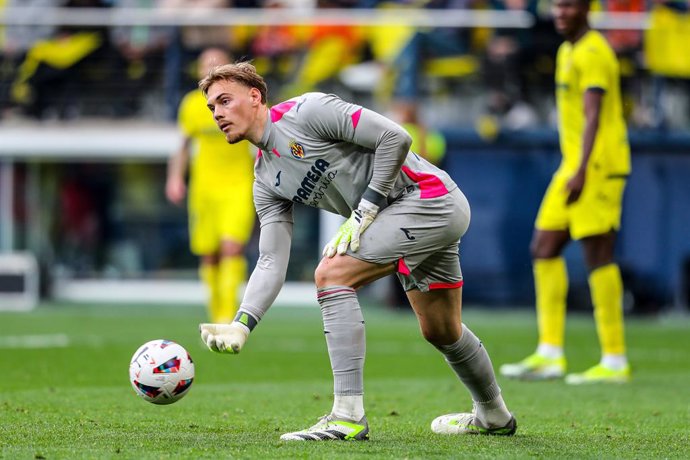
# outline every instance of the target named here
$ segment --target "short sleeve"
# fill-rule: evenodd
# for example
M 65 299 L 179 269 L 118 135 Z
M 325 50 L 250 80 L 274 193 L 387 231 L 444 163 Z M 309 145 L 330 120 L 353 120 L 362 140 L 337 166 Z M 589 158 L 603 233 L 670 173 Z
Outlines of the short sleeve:
M 583 93 L 590 89 L 600 89 L 606 91 L 610 90 L 610 79 L 609 64 L 602 50 L 592 46 L 584 49 L 578 60 L 578 66 L 580 74 L 580 91 Z

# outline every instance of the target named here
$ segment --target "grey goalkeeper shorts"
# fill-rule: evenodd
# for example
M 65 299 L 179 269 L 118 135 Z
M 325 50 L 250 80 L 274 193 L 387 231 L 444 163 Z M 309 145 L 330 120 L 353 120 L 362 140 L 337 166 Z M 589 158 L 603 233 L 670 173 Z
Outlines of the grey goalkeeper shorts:
M 436 289 L 461 287 L 463 282 L 459 258 L 459 241 L 468 229 L 470 218 L 470 206 L 464 194 L 457 188 L 442 196 L 428 199 L 420 199 L 420 190 L 415 187 L 384 209 L 362 235 L 358 252 L 352 252 L 349 248 L 347 254 L 358 259 L 377 264 L 395 264 L 398 276 L 405 290 L 417 289 L 423 292 Z

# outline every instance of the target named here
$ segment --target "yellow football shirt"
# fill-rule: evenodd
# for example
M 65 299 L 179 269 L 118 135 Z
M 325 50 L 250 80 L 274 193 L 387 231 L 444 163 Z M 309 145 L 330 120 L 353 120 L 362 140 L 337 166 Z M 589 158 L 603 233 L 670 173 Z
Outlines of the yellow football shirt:
M 186 136 L 192 139 L 191 153 L 190 181 L 192 189 L 192 193 L 214 198 L 228 197 L 229 191 L 237 187 L 250 187 L 253 182 L 253 164 L 254 160 L 251 150 L 251 145 L 246 141 L 231 145 L 227 143 L 224 135 L 217 126 L 210 111 L 206 105 L 206 100 L 202 92 L 197 89 L 188 93 L 183 99 L 180 106 L 178 116 L 178 122 L 181 132 Z
M 616 55 L 600 32 L 590 30 L 574 44 L 567 41 L 560 46 L 557 54 L 556 73 L 556 93 L 560 142 L 562 155 L 561 172 L 575 172 L 579 167 L 582 155 L 582 144 L 585 125 L 584 94 L 590 87 L 604 90 L 598 130 L 589 163 L 589 168 L 595 168 L 608 175 L 622 175 L 630 173 L 630 154 L 626 127 L 622 112 L 622 104 L 620 90 L 619 64 Z

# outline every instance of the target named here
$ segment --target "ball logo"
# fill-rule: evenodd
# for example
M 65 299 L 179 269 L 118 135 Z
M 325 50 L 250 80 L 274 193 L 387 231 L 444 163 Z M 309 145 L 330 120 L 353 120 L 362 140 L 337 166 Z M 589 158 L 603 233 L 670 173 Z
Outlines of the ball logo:
M 290 149 L 292 156 L 296 158 L 296 159 L 300 159 L 304 158 L 305 154 L 303 146 L 299 143 L 294 140 L 291 140 L 289 144 Z
M 152 369 L 154 374 L 165 373 L 174 373 L 178 372 L 180 368 L 181 360 L 175 357 L 158 366 Z

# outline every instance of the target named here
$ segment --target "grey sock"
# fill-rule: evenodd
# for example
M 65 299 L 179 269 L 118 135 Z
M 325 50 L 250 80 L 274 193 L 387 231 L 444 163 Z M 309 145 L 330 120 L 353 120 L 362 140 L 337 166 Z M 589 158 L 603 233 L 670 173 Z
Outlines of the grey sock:
M 474 401 L 479 402 L 486 402 L 494 400 L 500 393 L 500 389 L 497 384 L 491 361 L 484 347 L 477 337 L 463 324 L 461 338 L 455 343 L 436 347 L 444 356 L 450 366 L 470 392 Z
M 363 395 L 363 370 L 366 347 L 364 321 L 356 294 L 354 289 L 346 286 L 330 286 L 317 290 L 317 299 L 321 308 L 326 340 L 334 378 L 334 395 Z

